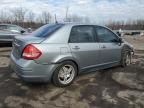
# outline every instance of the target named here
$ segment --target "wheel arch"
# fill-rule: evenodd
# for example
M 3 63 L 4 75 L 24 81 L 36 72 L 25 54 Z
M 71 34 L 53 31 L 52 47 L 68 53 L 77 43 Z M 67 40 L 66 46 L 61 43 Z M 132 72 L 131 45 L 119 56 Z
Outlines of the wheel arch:
M 58 64 L 62 63 L 63 62 L 70 61 L 74 63 L 77 67 L 78 72 L 79 74 L 80 67 L 79 63 L 74 57 L 70 56 L 64 56 L 66 57 L 62 57 L 55 59 L 53 63 Z
M 71 59 L 64 59 L 57 62 L 58 65 L 57 68 L 53 71 L 51 79 L 51 82 L 55 81 L 53 79 L 54 74 L 55 76 L 55 70 L 56 72 L 58 68 L 59 70 L 59 65 L 60 67 L 62 63 L 66 62 L 70 62 L 74 63 L 77 69 L 76 77 L 79 73 L 79 66 L 77 62 L 75 60 Z
M 64 59 L 56 63 L 62 63 L 68 61 L 72 62 L 76 65 L 78 73 L 77 74 L 79 73 L 79 68 L 80 70 L 79 65 L 75 60 L 71 59 Z
M 128 45 L 125 44 L 122 49 L 122 51 L 125 50 L 130 50 L 128 51 L 133 52 L 133 48 L 132 48 Z

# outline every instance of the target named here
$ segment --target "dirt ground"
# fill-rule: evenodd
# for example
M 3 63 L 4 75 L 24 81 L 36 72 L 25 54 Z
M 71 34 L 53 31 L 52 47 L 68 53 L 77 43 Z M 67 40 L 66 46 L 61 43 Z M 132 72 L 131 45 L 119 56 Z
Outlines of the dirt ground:
M 125 68 L 117 67 L 112 68 L 95 72 L 90 74 L 82 75 L 77 78 L 71 86 L 64 88 L 58 88 L 50 84 L 31 84 L 23 82 L 17 77 L 15 73 L 11 72 L 8 67 L 9 61 L 9 56 L 11 48 L 7 47 L 8 48 L 2 47 L 0 49 L 0 108 L 144 108 L 144 37 L 135 37 L 125 36 L 124 38 L 129 42 L 134 45 L 136 53 L 135 54 L 132 65 Z

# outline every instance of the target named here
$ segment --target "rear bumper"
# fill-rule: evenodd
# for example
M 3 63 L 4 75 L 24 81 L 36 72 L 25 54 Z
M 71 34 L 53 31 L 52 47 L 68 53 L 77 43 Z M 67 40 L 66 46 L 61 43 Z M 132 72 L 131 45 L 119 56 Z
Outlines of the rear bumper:
M 27 61 L 29 60 L 19 59 L 21 60 L 16 60 L 14 56 L 11 54 L 10 66 L 13 71 L 16 72 L 17 75 L 23 80 L 27 82 L 50 82 L 52 77 L 52 75 L 54 71 L 57 67 L 58 64 L 47 65 L 37 64 L 35 61 L 31 60 Z

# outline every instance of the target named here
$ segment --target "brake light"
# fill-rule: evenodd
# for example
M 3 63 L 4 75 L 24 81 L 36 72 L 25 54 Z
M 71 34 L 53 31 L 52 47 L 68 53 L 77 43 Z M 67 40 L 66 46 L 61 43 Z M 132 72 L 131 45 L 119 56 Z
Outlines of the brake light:
M 33 60 L 38 59 L 41 55 L 42 54 L 41 51 L 34 46 L 30 44 L 26 46 L 23 51 L 22 56 L 23 58 L 29 60 Z

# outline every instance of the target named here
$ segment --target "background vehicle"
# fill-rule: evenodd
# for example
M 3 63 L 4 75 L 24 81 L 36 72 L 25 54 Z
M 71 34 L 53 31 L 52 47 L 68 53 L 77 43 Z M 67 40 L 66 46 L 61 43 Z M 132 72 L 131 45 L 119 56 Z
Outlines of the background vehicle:
M 131 53 L 133 50 L 132 46 L 123 40 L 109 29 L 105 27 L 96 25 L 71 24 L 50 24 L 44 26 L 33 32 L 31 37 L 15 37 L 14 42 L 13 49 L 11 55 L 11 66 L 14 71 L 24 80 L 29 82 L 52 81 L 55 85 L 60 86 L 66 86 L 71 84 L 75 78 L 79 73 L 94 71 L 111 67 L 118 65 L 126 66 L 131 63 Z
M 5 43 L 12 42 L 12 41 L 14 37 L 14 36 L 23 34 L 24 33 L 29 32 L 27 30 L 19 26 L 10 24 L 0 24 L 0 43 Z

